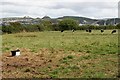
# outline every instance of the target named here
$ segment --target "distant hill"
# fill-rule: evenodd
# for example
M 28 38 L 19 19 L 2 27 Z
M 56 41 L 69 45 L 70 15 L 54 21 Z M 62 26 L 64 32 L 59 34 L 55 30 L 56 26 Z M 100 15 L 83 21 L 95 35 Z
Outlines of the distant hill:
M 72 16 L 62 16 L 64 17 L 60 17 L 56 19 L 63 19 L 68 18 L 76 20 L 80 23 L 83 24 L 91 24 L 96 21 L 98 21 L 96 19 L 92 19 L 84 17 Z
M 52 19 L 48 16 L 45 16 L 41 19 L 48 20 Z
M 59 22 L 58 21 L 62 20 L 66 18 L 74 19 L 75 20 L 80 24 L 88 24 L 97 25 L 95 24 L 100 25 L 112 25 L 120 23 L 120 18 L 116 18 L 102 19 L 93 19 L 85 17 L 73 16 L 66 16 L 55 18 L 50 18 L 49 16 L 45 16 L 42 18 L 32 18 L 28 16 L 26 17 L 27 16 L 23 17 L 16 17 L 4 18 L 0 19 L 1 23 L 2 21 L 7 22 L 12 21 L 10 22 L 14 21 L 12 22 L 17 21 L 23 23 L 30 24 L 28 23 L 32 24 L 30 23 L 35 24 L 36 24 L 43 20 L 49 20 L 53 23 L 55 24 Z
M 60 17 L 56 19 L 62 19 L 60 20 L 67 18 L 73 19 L 76 20 L 81 24 L 93 24 L 106 25 L 104 24 L 108 25 L 112 25 L 120 23 L 120 18 L 116 18 L 106 19 L 100 19 L 102 20 L 98 19 L 93 19 L 84 17 L 72 16 L 62 16 L 64 17 Z

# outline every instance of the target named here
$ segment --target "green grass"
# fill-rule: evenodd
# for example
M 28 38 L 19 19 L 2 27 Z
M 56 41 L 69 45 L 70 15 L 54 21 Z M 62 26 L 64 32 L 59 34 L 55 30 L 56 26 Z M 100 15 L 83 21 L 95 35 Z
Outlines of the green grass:
M 30 52 L 33 53 L 39 53 L 40 50 L 44 48 L 46 49 L 47 47 L 48 51 L 42 53 L 45 60 L 51 60 L 51 62 L 49 62 L 38 67 L 36 65 L 34 69 L 31 66 L 22 68 L 18 68 L 19 72 L 24 76 L 27 77 L 27 75 L 31 75 L 31 77 L 35 77 L 39 78 L 39 77 L 43 78 L 47 77 L 58 78 L 114 78 L 117 76 L 118 64 L 118 56 L 117 58 L 118 50 L 118 33 L 112 34 L 111 33 L 112 30 L 105 30 L 104 34 L 97 30 L 95 30 L 91 33 L 88 33 L 84 31 L 75 31 L 75 33 L 73 33 L 70 31 L 66 31 L 62 33 L 58 31 L 54 31 L 36 32 L 23 33 L 9 34 L 4 34 L 2 37 L 2 47 L 3 53 L 5 53 L 9 52 L 14 49 L 19 48 L 21 49 L 22 48 L 30 49 Z M 23 72 L 25 72 L 25 75 L 23 75 Z
M 99 54 L 113 54 L 117 53 L 118 41 L 118 35 L 116 34 L 110 34 L 111 30 L 108 30 L 103 33 L 103 34 L 96 30 L 91 33 L 87 33 L 84 31 L 77 31 L 74 33 L 73 33 L 69 31 L 65 31 L 64 33 L 51 31 L 49 32 L 39 32 L 25 33 L 9 34 L 3 35 L 3 44 L 2 42 L 3 48 L 3 52 L 5 52 L 11 50 L 15 48 L 29 48 L 32 52 L 36 52 L 41 48 L 47 48 L 51 50 L 52 51 L 54 51 L 54 49 L 58 49 L 69 50 L 80 52 L 94 53 Z

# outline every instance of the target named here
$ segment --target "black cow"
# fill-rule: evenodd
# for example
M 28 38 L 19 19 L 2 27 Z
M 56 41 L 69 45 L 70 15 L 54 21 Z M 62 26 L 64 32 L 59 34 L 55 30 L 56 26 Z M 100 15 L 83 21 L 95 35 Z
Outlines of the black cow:
M 101 33 L 105 32 L 103 31 L 105 30 L 101 29 Z
M 113 30 L 111 33 L 111 34 L 116 33 L 116 30 Z
M 86 28 L 86 32 L 89 32 L 88 28 L 87 30 Z
M 61 30 L 61 32 L 64 32 L 64 30 Z
M 93 32 L 91 31 L 93 30 L 89 29 L 89 33 Z
M 91 33 L 93 31 L 90 29 L 86 29 L 86 33 L 87 32 Z

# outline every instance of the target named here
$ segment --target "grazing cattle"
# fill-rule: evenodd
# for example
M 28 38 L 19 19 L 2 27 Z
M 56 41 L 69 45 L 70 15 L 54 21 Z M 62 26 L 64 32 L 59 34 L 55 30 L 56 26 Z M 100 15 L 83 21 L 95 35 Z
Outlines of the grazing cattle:
M 89 29 L 89 33 L 93 32 L 91 31 L 93 30 Z
M 86 28 L 86 32 L 89 32 L 88 28 L 87 30 Z
M 105 30 L 101 29 L 101 33 L 105 32 L 103 31 Z
M 93 31 L 90 29 L 86 29 L 86 33 L 87 32 L 91 33 Z
M 113 30 L 111 33 L 111 34 L 116 33 L 116 30 Z
M 64 32 L 64 30 L 61 30 L 61 32 Z

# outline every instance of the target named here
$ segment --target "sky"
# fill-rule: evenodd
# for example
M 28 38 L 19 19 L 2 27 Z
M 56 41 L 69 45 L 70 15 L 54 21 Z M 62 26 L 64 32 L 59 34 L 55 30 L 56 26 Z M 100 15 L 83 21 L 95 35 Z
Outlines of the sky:
M 118 16 L 118 4 L 119 0 L 0 0 L 0 18 L 7 17 L 20 17 L 29 16 L 35 18 L 39 17 L 40 18 L 44 17 L 45 16 L 50 16 L 51 18 L 55 18 L 65 16 L 76 16 L 92 18 L 96 19 L 111 18 L 117 18 Z

